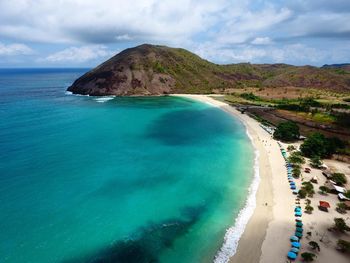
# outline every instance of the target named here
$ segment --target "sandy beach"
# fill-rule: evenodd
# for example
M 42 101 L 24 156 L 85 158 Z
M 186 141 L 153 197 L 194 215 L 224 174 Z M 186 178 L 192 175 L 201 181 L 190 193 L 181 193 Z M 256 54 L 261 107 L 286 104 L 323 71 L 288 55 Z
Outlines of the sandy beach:
M 277 142 L 263 129 L 262 129 L 257 121 L 244 114 L 242 114 L 234 108 L 225 103 L 205 95 L 179 95 L 181 96 L 201 101 L 220 108 L 225 111 L 231 114 L 236 118 L 240 119 L 246 127 L 255 149 L 259 151 L 259 167 L 260 183 L 256 195 L 256 207 L 252 216 L 249 220 L 243 234 L 240 238 L 236 253 L 229 261 L 233 263 L 250 262 L 284 262 L 287 253 L 290 247 L 289 236 L 293 233 L 294 225 L 294 215 L 293 213 L 294 197 L 290 191 L 288 182 L 286 179 L 286 171 L 283 158 L 280 152 Z
M 259 170 L 260 182 L 256 194 L 256 206 L 252 215 L 246 225 L 243 233 L 238 243 L 237 249 L 230 251 L 229 263 L 240 263 L 245 262 L 254 263 L 289 262 L 286 257 L 290 247 L 290 236 L 294 235 L 295 227 L 294 211 L 295 205 L 295 197 L 289 187 L 284 160 L 276 140 L 272 139 L 271 135 L 263 129 L 256 120 L 238 111 L 224 102 L 215 99 L 215 95 L 186 95 L 175 95 L 200 101 L 222 109 L 242 121 L 246 128 L 253 145 L 258 152 L 259 160 Z M 305 230 L 313 233 L 313 237 L 306 237 L 301 240 L 302 245 L 301 252 L 312 252 L 317 254 L 317 261 L 322 263 L 331 262 L 344 263 L 349 261 L 346 254 L 341 253 L 336 250 L 336 242 L 340 236 L 336 233 L 330 233 L 327 229 L 333 226 L 333 217 L 342 217 L 345 221 L 349 219 L 346 214 L 342 215 L 335 211 L 335 206 L 338 201 L 336 195 L 321 195 L 318 191 L 318 187 L 324 184 L 325 180 L 321 170 L 311 169 L 311 173 L 302 175 L 301 179 L 296 179 L 297 187 L 301 187 L 302 180 L 308 181 L 316 175 L 320 179 L 315 187 L 315 196 L 311 200 L 316 209 L 312 215 L 304 214 L 303 219 L 305 226 Z M 350 166 L 333 160 L 324 160 L 334 172 L 342 172 L 346 174 L 350 173 Z M 318 210 L 317 205 L 320 200 L 325 200 L 331 203 L 332 209 L 327 213 Z M 313 251 L 307 243 L 312 240 L 319 242 L 321 249 L 320 253 Z M 300 206 L 305 207 L 303 199 Z M 288 145 L 282 144 L 285 149 Z M 307 163 L 302 167 L 308 167 Z

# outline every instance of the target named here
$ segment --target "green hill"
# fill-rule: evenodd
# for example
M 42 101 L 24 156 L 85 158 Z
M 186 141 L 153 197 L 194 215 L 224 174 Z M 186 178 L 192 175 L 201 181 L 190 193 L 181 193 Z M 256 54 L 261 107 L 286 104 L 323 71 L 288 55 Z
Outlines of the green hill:
M 283 64 L 255 64 L 245 63 L 225 65 L 214 64 L 184 49 L 144 44 L 133 48 L 127 49 L 123 51 L 77 79 L 67 90 L 77 94 L 131 96 L 129 95 L 157 95 L 173 93 L 210 93 L 214 90 L 220 92 L 230 88 L 255 87 L 298 87 L 322 89 L 338 92 L 350 92 L 350 72 L 325 67 L 321 68 L 306 66 L 301 67 Z

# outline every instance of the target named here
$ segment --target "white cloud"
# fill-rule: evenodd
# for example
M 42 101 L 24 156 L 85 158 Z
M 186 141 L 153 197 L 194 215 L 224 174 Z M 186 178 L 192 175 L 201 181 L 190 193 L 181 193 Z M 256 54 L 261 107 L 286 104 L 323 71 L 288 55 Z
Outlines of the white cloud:
M 26 45 L 17 43 L 11 44 L 4 44 L 0 43 L 0 56 L 7 56 L 24 55 L 28 55 L 33 53 L 33 50 Z
M 91 46 L 74 47 L 70 47 L 58 52 L 48 55 L 44 60 L 49 62 L 58 63 L 68 63 L 66 62 L 80 63 L 98 59 L 107 58 L 115 54 L 115 52 L 112 52 L 108 50 L 105 46 L 101 45 L 89 45 Z
M 272 44 L 272 42 L 270 38 L 268 37 L 258 37 L 254 39 L 251 43 L 251 44 L 256 45 L 265 45 Z
M 180 38 L 184 39 L 196 33 L 207 30 L 216 20 L 228 0 L 219 0 L 215 1 L 205 0 L 198 2 L 191 0 L 165 0 L 161 1 L 155 0 L 136 0 L 132 2 L 117 0 L 78 0 L 74 1 L 70 0 L 51 1 L 45 0 L 14 0 L 10 1 L 0 1 L 0 35 L 16 39 L 22 39 L 39 42 L 70 43 L 105 43 L 125 40 L 124 35 L 131 39 L 141 40 L 170 41 Z

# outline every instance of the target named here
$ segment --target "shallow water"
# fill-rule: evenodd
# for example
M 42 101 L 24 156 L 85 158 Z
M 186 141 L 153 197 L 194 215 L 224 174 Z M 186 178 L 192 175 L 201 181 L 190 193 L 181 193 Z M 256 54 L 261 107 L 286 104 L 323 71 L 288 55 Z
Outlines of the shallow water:
M 130 98 L 101 98 L 67 95 L 64 90 L 76 78 L 87 70 L 81 69 L 63 69 L 7 70 L 1 69 L 0 77 L 0 262 L 184 262 L 211 262 L 223 241 L 225 230 L 233 224 L 235 217 L 243 206 L 253 173 L 253 150 L 242 124 L 224 112 L 208 105 L 176 97 Z

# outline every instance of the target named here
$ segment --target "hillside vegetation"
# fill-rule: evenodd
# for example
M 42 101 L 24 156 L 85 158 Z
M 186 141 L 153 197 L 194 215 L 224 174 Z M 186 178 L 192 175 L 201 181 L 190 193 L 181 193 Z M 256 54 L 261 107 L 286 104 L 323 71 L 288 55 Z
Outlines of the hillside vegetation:
M 321 68 L 306 66 L 295 66 L 283 64 L 253 64 L 245 63 L 225 65 L 214 64 L 184 49 L 144 44 L 134 48 L 126 49 L 76 80 L 68 90 L 79 94 L 102 95 L 158 95 L 172 93 L 198 93 L 227 92 L 227 90 L 251 87 L 293 87 L 310 88 L 345 93 L 350 93 L 350 72 L 347 67 L 341 67 L 325 66 Z

